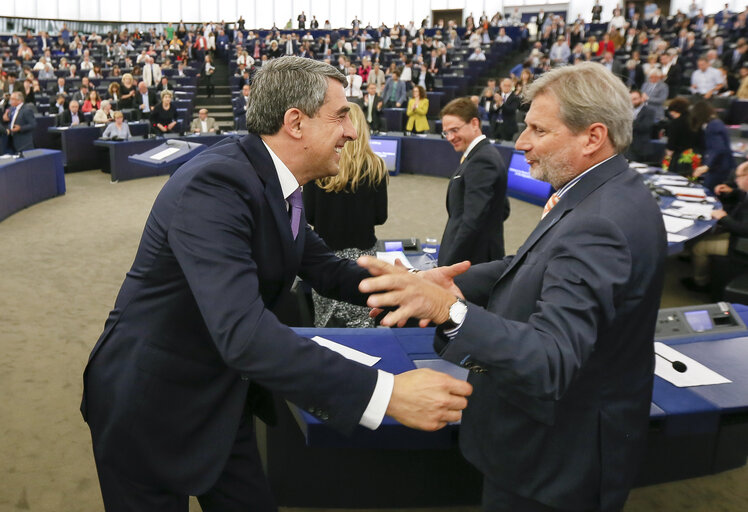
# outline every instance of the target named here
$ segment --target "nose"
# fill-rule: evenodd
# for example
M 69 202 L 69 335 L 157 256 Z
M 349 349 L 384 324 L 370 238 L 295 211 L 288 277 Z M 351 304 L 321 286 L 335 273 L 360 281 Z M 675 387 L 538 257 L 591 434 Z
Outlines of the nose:
M 343 122 L 343 136 L 347 139 L 352 141 L 357 139 L 358 135 L 356 130 L 349 116 L 347 114 Z
M 515 143 L 515 150 L 525 151 L 525 152 L 529 150 L 531 146 L 527 139 L 526 134 L 529 128 L 525 128 L 522 132 L 518 138 Z

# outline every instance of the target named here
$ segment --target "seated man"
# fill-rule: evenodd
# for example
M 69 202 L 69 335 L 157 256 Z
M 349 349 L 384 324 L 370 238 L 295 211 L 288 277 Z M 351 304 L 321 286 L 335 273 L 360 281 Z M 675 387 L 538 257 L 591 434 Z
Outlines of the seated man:
M 86 124 L 83 119 L 83 115 L 79 110 L 79 102 L 73 99 L 69 104 L 68 110 L 64 111 L 56 117 L 56 127 L 66 127 L 77 126 L 82 124 Z
M 136 107 L 140 115 L 140 119 L 148 119 L 152 110 L 156 105 L 157 102 L 155 93 L 149 90 L 145 82 L 141 81 L 138 85 L 138 90 L 135 95 L 135 101 Z
M 748 174 L 748 162 L 744 162 L 735 170 L 735 188 L 726 184 L 720 184 L 714 190 L 724 205 L 724 209 L 712 211 L 712 218 L 716 220 L 719 231 L 701 238 L 692 248 L 692 255 L 693 277 L 684 278 L 681 282 L 688 290 L 700 292 L 708 292 L 710 280 L 709 269 L 709 255 L 726 256 L 731 245 L 734 245 L 739 237 L 748 237 Z
M 199 134 L 212 133 L 216 133 L 218 127 L 214 118 L 208 116 L 208 110 L 202 107 L 199 111 L 198 119 L 196 118 L 191 122 L 190 132 Z
M 62 94 L 57 94 L 55 102 L 49 106 L 49 115 L 54 115 L 56 116 L 63 113 L 66 109 L 68 105 L 67 104 L 67 99 L 66 95 Z

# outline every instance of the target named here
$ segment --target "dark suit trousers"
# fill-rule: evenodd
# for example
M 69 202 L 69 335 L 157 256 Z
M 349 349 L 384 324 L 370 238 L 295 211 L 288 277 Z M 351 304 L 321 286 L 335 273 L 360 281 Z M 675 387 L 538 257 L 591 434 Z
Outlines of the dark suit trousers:
M 215 485 L 206 493 L 197 497 L 203 512 L 276 512 L 277 508 L 266 477 L 262 469 L 261 461 L 257 447 L 252 416 L 247 412 L 240 424 L 236 439 L 228 461 Z M 188 512 L 189 497 L 128 479 L 109 466 L 100 464 L 97 459 L 97 468 L 106 512 Z
M 488 480 L 484 478 L 483 487 L 482 509 L 486 512 L 574 512 L 569 509 L 561 509 L 548 506 L 527 498 L 522 497 L 499 488 Z M 576 512 L 619 512 L 621 511 L 595 509 L 586 511 L 573 511 Z

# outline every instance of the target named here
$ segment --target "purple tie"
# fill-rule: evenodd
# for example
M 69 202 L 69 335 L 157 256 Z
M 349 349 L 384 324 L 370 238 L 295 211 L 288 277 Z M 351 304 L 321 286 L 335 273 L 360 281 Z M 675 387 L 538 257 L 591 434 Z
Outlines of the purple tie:
M 290 220 L 293 238 L 296 239 L 299 231 L 303 201 L 302 200 L 302 193 L 301 188 L 297 188 L 287 199 L 288 203 L 289 203 L 291 219 Z

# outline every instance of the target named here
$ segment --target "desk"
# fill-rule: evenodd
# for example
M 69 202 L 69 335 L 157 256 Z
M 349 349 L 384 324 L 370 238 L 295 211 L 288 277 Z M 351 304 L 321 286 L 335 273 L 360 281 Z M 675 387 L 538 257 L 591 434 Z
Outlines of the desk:
M 359 427 L 350 438 L 345 438 L 295 406 L 280 409 L 279 425 L 271 430 L 260 427 L 259 434 L 267 436 L 266 454 L 269 477 L 279 505 L 314 507 L 397 507 L 478 504 L 481 476 L 458 455 L 456 425 L 431 433 L 412 431 L 387 418 L 376 432 Z M 733 381 L 729 384 L 697 388 L 677 388 L 656 376 L 650 415 L 650 427 L 647 457 L 637 485 L 643 485 L 710 474 L 744 465 L 748 454 L 748 339 L 726 334 L 720 339 L 694 337 L 666 342 L 686 355 L 696 358 Z M 399 373 L 414 368 L 413 361 L 437 358 L 432 347 L 433 329 L 320 329 L 300 328 L 295 331 L 305 337 L 319 335 L 384 358 L 374 366 Z M 736 305 L 735 309 L 744 320 L 748 319 L 748 307 Z
M 102 163 L 106 164 L 106 158 L 104 153 L 93 145 L 94 141 L 98 139 L 103 131 L 103 127 L 95 126 L 78 126 L 74 127 L 51 127 L 47 130 L 53 134 L 59 134 L 61 141 L 61 145 L 64 156 L 64 163 L 66 171 L 79 171 L 103 168 Z
M 35 149 L 24 152 L 25 158 L 0 158 L 0 221 L 20 210 L 31 205 L 56 196 L 64 194 L 66 190 L 61 152 L 56 150 L 42 149 Z
M 111 172 L 111 178 L 113 182 L 160 175 L 169 174 L 169 168 L 161 169 L 139 164 L 129 162 L 128 156 L 146 152 L 164 143 L 165 138 L 151 138 L 153 139 L 134 140 L 126 141 L 96 140 L 93 145 L 109 151 L 109 168 Z M 185 140 L 210 146 L 226 138 L 229 135 L 199 135 L 193 136 L 180 137 L 179 140 Z

